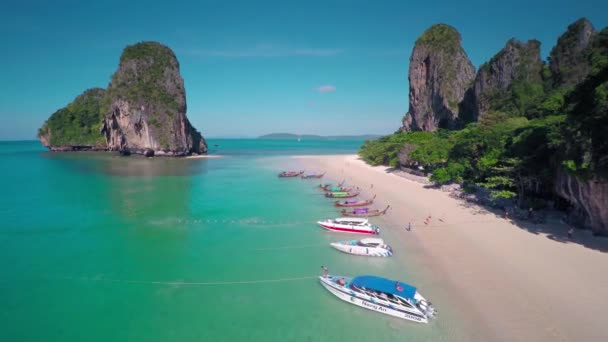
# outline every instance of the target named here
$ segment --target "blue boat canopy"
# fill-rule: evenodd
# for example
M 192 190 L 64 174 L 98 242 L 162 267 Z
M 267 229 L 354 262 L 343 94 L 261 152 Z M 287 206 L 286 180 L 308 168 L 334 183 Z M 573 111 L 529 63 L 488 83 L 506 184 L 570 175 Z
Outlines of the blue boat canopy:
M 368 289 L 395 295 L 405 298 L 413 300 L 416 293 L 416 288 L 410 285 L 397 281 L 375 276 L 358 276 L 352 279 L 350 284 L 359 287 L 364 287 Z

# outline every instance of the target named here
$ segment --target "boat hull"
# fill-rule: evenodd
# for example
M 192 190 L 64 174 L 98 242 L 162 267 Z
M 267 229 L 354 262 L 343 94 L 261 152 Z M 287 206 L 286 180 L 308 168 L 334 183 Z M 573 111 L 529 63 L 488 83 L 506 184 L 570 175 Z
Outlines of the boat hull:
M 377 247 L 367 247 L 355 245 L 351 245 L 339 243 L 331 243 L 330 245 L 334 248 L 342 252 L 349 254 L 362 256 L 366 256 L 387 257 L 392 256 L 392 252 L 388 249 Z
M 358 196 L 359 195 L 358 191 L 357 193 L 343 192 L 326 192 L 325 195 L 328 198 L 353 198 Z
M 380 234 L 378 231 L 371 227 L 362 227 L 351 225 L 342 225 L 334 224 L 327 222 L 321 221 L 317 223 L 323 228 L 330 231 L 361 234 L 374 235 Z
M 422 316 L 393 309 L 356 296 L 354 292 L 345 288 L 339 288 L 339 286 L 335 286 L 332 282 L 320 276 L 320 282 L 326 289 L 337 297 L 344 301 L 369 310 L 378 312 L 395 317 L 420 323 L 428 323 L 428 319 Z

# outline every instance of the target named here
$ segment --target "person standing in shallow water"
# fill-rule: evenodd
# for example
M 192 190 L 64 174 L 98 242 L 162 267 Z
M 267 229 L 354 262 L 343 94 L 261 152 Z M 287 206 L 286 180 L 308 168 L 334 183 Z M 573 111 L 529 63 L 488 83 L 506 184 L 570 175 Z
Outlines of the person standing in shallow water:
M 327 267 L 323 266 L 321 266 L 322 272 L 323 277 L 326 278 L 328 277 L 328 271 Z
M 572 228 L 571 226 L 567 232 L 568 236 L 568 239 L 572 239 L 574 230 L 573 226 Z
M 409 221 L 407 228 L 406 229 L 407 231 L 411 231 L 412 227 L 411 221 L 410 223 Z

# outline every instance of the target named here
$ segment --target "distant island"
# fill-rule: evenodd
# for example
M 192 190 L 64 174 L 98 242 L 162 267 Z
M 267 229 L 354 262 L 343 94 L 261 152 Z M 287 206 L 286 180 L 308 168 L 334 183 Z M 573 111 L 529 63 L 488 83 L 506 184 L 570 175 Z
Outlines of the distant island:
M 306 140 L 372 140 L 381 137 L 380 135 L 346 135 L 326 136 L 306 134 L 280 133 L 272 133 L 264 135 L 258 137 L 258 139 L 265 139 L 288 140 L 295 140 L 299 139 Z

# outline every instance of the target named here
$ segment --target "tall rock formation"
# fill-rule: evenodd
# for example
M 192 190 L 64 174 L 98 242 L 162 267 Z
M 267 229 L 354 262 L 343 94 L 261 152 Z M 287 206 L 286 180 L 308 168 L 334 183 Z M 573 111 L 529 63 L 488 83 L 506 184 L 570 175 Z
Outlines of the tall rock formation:
M 461 36 L 453 27 L 443 24 L 437 24 L 427 29 L 416 42 L 410 58 L 409 73 L 409 111 L 404 118 L 402 131 L 434 131 L 440 128 L 457 128 L 460 124 L 459 118 L 460 104 L 475 77 L 475 69 L 461 46 Z
M 98 88 L 93 88 L 86 91 L 77 97 L 69 105 L 54 112 L 38 131 L 38 137 L 43 145 L 53 151 L 106 150 L 106 142 L 100 132 L 102 117 L 100 110 L 101 103 L 105 93 L 104 89 Z
M 608 182 L 604 179 L 596 178 L 586 179 L 565 173 L 561 170 L 558 170 L 554 181 L 554 188 L 556 193 L 573 205 L 574 211 L 572 214 L 573 221 L 579 221 L 585 226 L 590 228 L 595 234 L 608 236 Z
M 522 97 L 526 98 L 543 95 L 543 84 L 542 73 L 544 65 L 540 56 L 540 42 L 536 40 L 530 40 L 526 43 L 511 39 L 506 44 L 491 60 L 480 67 L 473 86 L 473 122 L 477 120 L 489 111 L 504 111 L 513 114 L 524 115 L 526 102 Z
M 590 70 L 590 63 L 588 59 L 589 48 L 596 32 L 591 22 L 585 18 L 582 18 L 568 26 L 567 31 L 558 38 L 557 45 L 551 50 L 549 58 L 549 66 L 552 73 L 553 83 L 554 87 L 573 86 L 580 82 L 586 77 Z
M 101 131 L 105 136 L 108 149 L 148 155 L 168 155 L 179 156 L 194 153 L 204 153 L 208 150 L 206 144 L 200 133 L 193 128 L 186 116 L 186 103 L 184 83 L 180 74 L 178 61 L 171 49 L 157 42 L 143 42 L 126 47 L 121 56 L 118 69 L 114 74 L 106 92 L 102 111 L 106 114 Z

